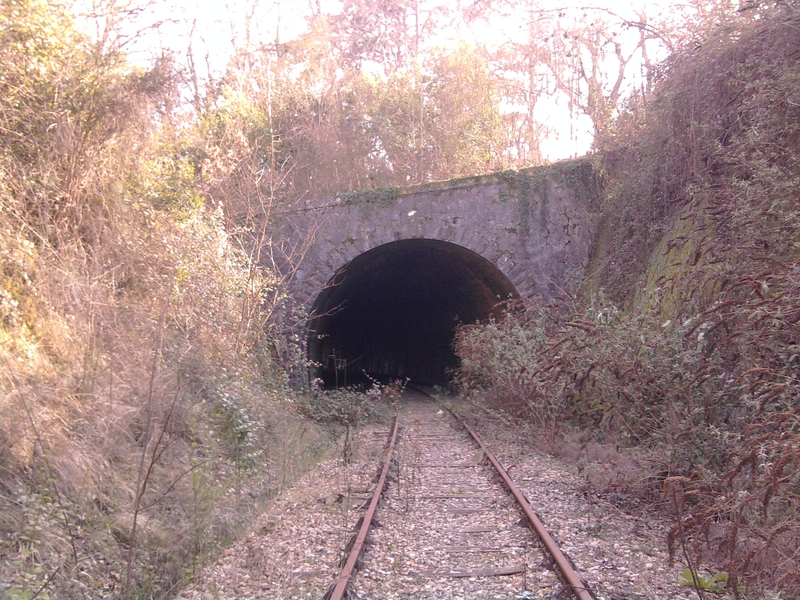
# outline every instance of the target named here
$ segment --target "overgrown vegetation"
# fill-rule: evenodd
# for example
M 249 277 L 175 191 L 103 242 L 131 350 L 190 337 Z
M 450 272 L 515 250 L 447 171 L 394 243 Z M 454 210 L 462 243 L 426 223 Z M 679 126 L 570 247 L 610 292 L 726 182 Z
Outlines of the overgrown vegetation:
M 342 3 L 342 13 L 326 16 L 317 2 L 306 33 L 290 42 L 236 48 L 224 75 L 203 86 L 165 52 L 147 68 L 133 66 L 124 53 L 120 27 L 127 10 L 108 2 L 102 34 L 93 39 L 79 31 L 67 6 L 40 0 L 1 0 L 0 5 L 0 531 L 0 594 L 13 598 L 169 597 L 244 529 L 251 514 L 301 472 L 329 441 L 323 423 L 351 428 L 370 416 L 378 399 L 394 402 L 399 388 L 376 386 L 369 397 L 349 390 L 304 396 L 286 389 L 288 369 L 301 363 L 290 335 L 303 327 L 286 302 L 284 284 L 307 248 L 271 238 L 272 224 L 290 204 L 341 192 L 344 202 L 386 202 L 401 185 L 520 166 L 539 159 L 546 126 L 536 119 L 537 102 L 556 89 L 574 113 L 589 116 L 599 152 L 593 159 L 605 181 L 605 229 L 595 249 L 586 297 L 511 309 L 505 321 L 462 328 L 457 341 L 463 364 L 457 380 L 467 390 L 487 390 L 500 404 L 532 418 L 554 442 L 567 424 L 644 453 L 651 477 L 628 485 L 662 498 L 677 516 L 669 541 L 696 587 L 800 592 L 798 493 L 800 474 L 798 393 L 800 277 L 797 191 L 800 187 L 800 25 L 796 3 L 755 3 L 736 13 L 726 1 L 688 3 L 699 19 L 672 29 L 645 19 L 611 22 L 603 11 L 547 11 L 531 0 L 475 4 L 458 14 L 435 2 Z M 498 10 L 525 22 L 525 36 L 492 49 L 464 43 L 455 50 L 419 50 L 426 35 L 449 24 L 488 26 Z M 636 63 L 648 74 L 615 121 L 626 77 Z M 656 41 L 677 51 L 657 72 L 646 54 Z M 533 189 L 538 183 L 508 172 L 504 183 Z M 619 42 L 621 29 L 638 32 L 629 49 Z M 361 67 L 379 65 L 373 77 Z
M 280 301 L 280 281 L 231 238 L 222 212 L 207 204 L 192 130 L 180 124 L 178 75 L 167 58 L 147 70 L 132 67 L 116 47 L 104 48 L 77 32 L 70 14 L 57 4 L 27 0 L 0 3 L 0 309 L 0 591 L 4 598 L 164 597 L 171 594 L 240 533 L 262 504 L 289 482 L 327 445 L 328 435 L 294 413 L 291 394 L 283 389 L 264 318 Z
M 463 363 L 457 379 L 465 389 L 483 390 L 498 403 L 531 416 L 552 439 L 564 434 L 567 426 L 588 428 L 596 438 L 647 451 L 650 479 L 627 484 L 660 499 L 674 512 L 675 524 L 669 535 L 670 551 L 695 574 L 705 567 L 728 576 L 713 581 L 736 595 L 768 589 L 794 596 L 800 593 L 800 495 L 800 421 L 798 367 L 800 284 L 798 194 L 800 180 L 800 13 L 792 4 L 752 10 L 714 30 L 701 42 L 676 53 L 665 65 L 649 102 L 633 102 L 601 144 L 607 191 L 605 244 L 599 244 L 591 288 L 607 291 L 565 304 L 537 304 L 509 314 L 504 321 L 460 329 L 456 347 Z

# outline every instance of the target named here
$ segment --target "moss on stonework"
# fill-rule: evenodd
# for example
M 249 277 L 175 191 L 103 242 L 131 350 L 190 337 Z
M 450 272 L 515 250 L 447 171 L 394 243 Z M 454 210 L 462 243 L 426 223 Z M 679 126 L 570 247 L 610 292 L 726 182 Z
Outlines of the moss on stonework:
M 533 216 L 533 207 L 539 207 L 538 216 L 541 221 L 540 226 L 546 229 L 546 224 L 549 183 L 556 183 L 568 189 L 579 201 L 586 202 L 597 198 L 599 194 L 599 182 L 594 173 L 591 162 L 586 159 L 576 159 L 545 166 L 540 166 L 519 170 L 512 169 L 499 172 L 496 176 L 500 183 L 499 198 L 500 202 L 517 201 L 519 210 L 519 232 L 523 239 L 530 234 L 530 220 Z
M 530 232 L 530 220 L 533 216 L 533 207 L 539 207 L 539 219 L 545 219 L 547 212 L 548 190 L 551 182 L 567 188 L 580 201 L 584 202 L 596 199 L 599 193 L 599 178 L 595 175 L 590 159 L 575 159 L 558 162 L 550 165 L 532 167 L 523 169 L 511 169 L 492 174 L 465 177 L 442 181 L 425 183 L 410 187 L 391 186 L 339 193 L 336 197 L 346 206 L 368 206 L 385 207 L 401 197 L 427 193 L 443 192 L 460 188 L 499 183 L 498 201 L 503 202 L 515 201 L 519 208 L 519 233 L 524 239 Z
M 585 270 L 585 276 L 580 289 L 581 293 L 586 297 L 590 297 L 596 294 L 603 286 L 603 281 L 602 276 L 606 261 L 611 260 L 610 250 L 612 235 L 611 229 L 607 217 L 603 216 L 599 221 L 591 242 L 587 264 Z
M 379 206 L 387 206 L 398 197 L 399 186 L 388 186 L 384 187 L 347 192 L 337 194 L 337 198 L 341 199 L 345 205 L 354 205 L 373 204 Z

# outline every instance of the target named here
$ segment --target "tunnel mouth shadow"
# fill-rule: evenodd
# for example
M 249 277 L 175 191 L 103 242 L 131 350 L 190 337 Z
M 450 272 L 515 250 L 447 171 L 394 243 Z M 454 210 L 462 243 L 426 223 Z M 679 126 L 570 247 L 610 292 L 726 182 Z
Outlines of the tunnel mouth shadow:
M 498 315 L 506 300 L 520 298 L 514 286 L 495 264 L 471 250 L 455 244 L 427 238 L 393 241 L 364 252 L 336 271 L 316 299 L 309 314 L 307 342 L 310 380 L 320 379 L 326 388 L 368 385 L 374 380 L 385 383 L 399 379 L 421 384 L 446 385 L 458 362 L 452 345 L 457 325 L 484 321 Z

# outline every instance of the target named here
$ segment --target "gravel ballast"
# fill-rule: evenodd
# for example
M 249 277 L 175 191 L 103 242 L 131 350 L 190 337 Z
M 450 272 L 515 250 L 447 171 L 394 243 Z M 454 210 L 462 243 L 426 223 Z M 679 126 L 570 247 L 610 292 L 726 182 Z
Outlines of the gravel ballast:
M 404 400 L 399 408 L 401 429 L 391 475 L 350 590 L 352 599 L 537 599 L 569 597 L 547 557 L 479 449 L 439 402 L 417 398 Z M 388 423 L 361 427 L 344 452 L 343 444 L 292 488 L 278 497 L 258 520 L 250 534 L 230 548 L 178 597 L 188 600 L 321 598 L 338 576 L 345 549 L 372 493 L 389 427 Z M 668 523 L 660 516 L 627 512 L 596 494 L 587 493 L 586 482 L 573 466 L 521 445 L 512 430 L 494 422 L 477 420 L 474 427 L 520 487 L 546 527 L 598 600 L 694 598 L 693 591 L 678 584 L 680 566 L 670 567 L 664 547 Z

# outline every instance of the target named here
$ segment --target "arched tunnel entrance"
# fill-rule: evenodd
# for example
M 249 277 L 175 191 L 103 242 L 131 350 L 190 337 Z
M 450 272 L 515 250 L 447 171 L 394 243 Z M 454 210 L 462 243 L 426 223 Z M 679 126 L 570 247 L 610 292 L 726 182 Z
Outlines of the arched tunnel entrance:
M 327 388 L 365 382 L 365 374 L 381 381 L 409 378 L 413 383 L 444 384 L 448 378 L 447 372 L 459 364 L 452 347 L 456 325 L 487 319 L 502 301 L 519 296 L 512 283 L 496 266 L 476 253 L 455 244 L 429 239 L 408 239 L 388 243 L 363 253 L 338 270 L 314 303 L 309 321 L 308 352 L 312 378 L 321 378 Z

